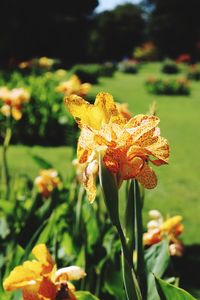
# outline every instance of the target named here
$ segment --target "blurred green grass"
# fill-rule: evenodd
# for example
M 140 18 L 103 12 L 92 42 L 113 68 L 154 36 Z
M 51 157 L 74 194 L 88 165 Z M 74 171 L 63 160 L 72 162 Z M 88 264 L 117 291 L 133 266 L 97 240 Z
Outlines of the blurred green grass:
M 98 85 L 93 86 L 90 97 L 101 91 L 110 92 L 114 97 L 116 101 L 123 102 L 127 102 L 131 111 L 135 114 L 147 112 L 152 101 L 157 101 L 157 114 L 160 118 L 161 135 L 169 140 L 171 151 L 170 164 L 159 168 L 155 168 L 158 176 L 158 186 L 153 190 L 145 192 L 145 222 L 147 219 L 147 211 L 150 209 L 158 209 L 165 215 L 182 214 L 184 219 L 185 231 L 183 235 L 183 239 L 186 244 L 199 243 L 198 229 L 200 226 L 200 170 L 200 163 L 199 159 L 200 147 L 200 135 L 199 130 L 200 120 L 199 116 L 200 106 L 200 87 L 199 82 L 191 82 L 191 96 L 160 96 L 148 94 L 145 88 L 144 83 L 147 78 L 152 75 L 157 77 L 172 77 L 175 75 L 164 75 L 160 73 L 161 63 L 150 63 L 142 66 L 138 74 L 123 74 L 117 72 L 113 78 L 101 78 Z M 68 147 L 58 147 L 54 148 L 37 146 L 33 147 L 28 147 L 20 146 L 11 146 L 8 153 L 9 160 L 9 164 L 12 174 L 16 175 L 26 173 L 33 178 L 37 175 L 39 170 L 37 166 L 30 157 L 29 152 L 39 155 L 51 162 L 60 173 L 66 178 L 71 171 L 71 161 L 73 157 L 72 150 Z M 182 77 L 184 74 L 178 74 L 177 77 Z

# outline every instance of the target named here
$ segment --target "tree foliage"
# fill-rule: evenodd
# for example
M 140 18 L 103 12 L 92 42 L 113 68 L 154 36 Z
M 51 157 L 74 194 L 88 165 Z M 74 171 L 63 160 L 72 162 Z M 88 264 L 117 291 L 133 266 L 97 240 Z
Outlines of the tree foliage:
M 94 28 L 91 33 L 89 43 L 89 52 L 93 59 L 110 60 L 117 60 L 121 59 L 125 56 L 131 55 L 134 47 L 142 42 L 145 23 L 142 16 L 142 10 L 138 6 L 130 4 L 126 4 L 118 6 L 112 11 L 107 11 L 103 12 L 96 16 L 95 21 Z
M 168 56 L 175 57 L 182 53 L 189 53 L 195 55 L 197 42 L 200 40 L 200 20 L 199 16 L 200 6 L 200 1 L 198 0 L 185 1 L 179 0 L 147 0 L 146 5 L 150 8 L 149 25 L 148 31 L 151 37 L 154 41 L 158 47 L 162 56 Z

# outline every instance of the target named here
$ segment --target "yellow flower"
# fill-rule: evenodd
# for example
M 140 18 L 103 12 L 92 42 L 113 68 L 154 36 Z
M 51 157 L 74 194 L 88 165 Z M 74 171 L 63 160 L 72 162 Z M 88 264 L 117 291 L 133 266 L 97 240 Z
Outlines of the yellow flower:
M 11 291 L 17 289 L 22 289 L 23 299 L 26 300 L 53 300 L 60 299 L 58 294 L 62 293 L 63 299 L 70 300 L 77 300 L 73 292 L 75 287 L 68 281 L 73 280 L 78 280 L 82 278 L 86 275 L 84 271 L 80 268 L 75 266 L 68 267 L 57 270 L 56 264 L 54 262 L 47 248 L 44 244 L 39 244 L 33 248 L 32 253 L 36 258 L 38 260 L 26 261 L 20 266 L 15 267 L 8 277 L 7 277 L 3 283 L 3 286 L 6 291 Z
M 84 83 L 82 84 L 79 78 L 75 75 L 74 75 L 67 81 L 62 82 L 57 86 L 56 90 L 63 93 L 67 96 L 74 94 L 81 96 L 86 96 L 89 91 L 91 87 L 91 84 L 87 83 Z
M 81 129 L 81 132 L 78 143 L 78 163 L 83 165 L 83 183 L 88 194 L 88 197 L 91 202 L 95 199 L 96 191 L 95 179 L 98 171 L 98 158 L 100 151 L 103 156 L 104 163 L 108 170 L 116 175 L 119 187 L 123 180 L 135 178 L 145 187 L 151 189 L 157 185 L 157 178 L 154 172 L 148 163 L 149 161 L 157 166 L 168 163 L 169 153 L 169 147 L 167 142 L 164 138 L 160 137 L 160 132 L 158 126 L 159 120 L 156 116 L 138 115 L 128 120 L 119 111 L 111 95 L 107 93 L 99 93 L 96 98 L 94 105 L 90 104 L 80 97 L 73 95 L 65 99 L 65 103 L 71 113 Z
M 48 198 L 56 187 L 59 185 L 60 181 L 59 177 L 58 179 L 58 174 L 56 170 L 52 169 L 48 169 L 46 170 L 41 170 L 38 177 L 36 177 L 35 182 L 35 184 L 40 192 L 44 198 Z
M 55 62 L 54 59 L 49 58 L 45 57 L 42 57 L 38 59 L 38 64 L 40 67 L 49 68 L 53 66 Z
M 22 115 L 22 107 L 24 103 L 29 101 L 30 96 L 28 92 L 25 89 L 21 88 L 17 88 L 10 90 L 6 87 L 2 87 L 1 89 L 0 87 L 0 98 L 4 104 L 2 106 L 0 110 L 2 114 L 6 116 L 7 117 L 11 116 L 16 120 L 17 120 L 21 119 Z
M 161 228 L 162 231 L 172 237 L 172 238 L 175 237 L 179 236 L 183 231 L 184 227 L 182 223 L 181 225 L 182 218 L 183 220 L 182 216 L 176 215 L 176 216 L 169 218 L 162 224 L 160 228 Z
M 159 242 L 166 236 L 168 237 L 169 243 L 169 249 L 170 255 L 175 256 L 173 255 L 180 256 L 181 256 L 184 248 L 182 243 L 178 238 L 179 235 L 183 232 L 184 228 L 183 224 L 181 223 L 183 218 L 182 217 L 182 216 L 177 215 L 173 217 L 171 217 L 165 220 L 163 218 L 159 211 L 153 210 L 149 212 L 149 216 L 151 217 L 151 221 L 147 222 L 148 231 L 143 235 L 143 239 L 144 245 L 149 246 L 155 244 Z

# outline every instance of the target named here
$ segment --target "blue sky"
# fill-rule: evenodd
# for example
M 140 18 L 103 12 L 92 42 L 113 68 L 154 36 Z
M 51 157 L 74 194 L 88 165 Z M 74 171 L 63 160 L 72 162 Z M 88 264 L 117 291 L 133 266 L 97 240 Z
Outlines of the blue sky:
M 120 4 L 123 4 L 129 2 L 127 3 L 131 3 L 135 4 L 140 2 L 140 0 L 99 0 L 99 5 L 96 9 L 96 12 L 100 12 L 106 10 L 110 10 L 114 8 L 116 6 Z

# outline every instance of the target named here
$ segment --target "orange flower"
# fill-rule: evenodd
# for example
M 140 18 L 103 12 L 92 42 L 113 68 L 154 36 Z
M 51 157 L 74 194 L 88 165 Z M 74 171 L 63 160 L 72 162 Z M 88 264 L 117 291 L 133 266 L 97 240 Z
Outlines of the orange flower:
M 86 96 L 89 91 L 91 87 L 91 84 L 87 83 L 83 83 L 83 85 L 78 77 L 79 76 L 74 75 L 67 81 L 62 82 L 57 86 L 56 90 L 63 93 L 67 96 L 72 95 L 70 94 L 75 94 L 81 96 Z
M 159 211 L 153 210 L 149 212 L 149 214 L 152 220 L 148 222 L 147 227 L 148 227 L 148 231 L 143 235 L 143 239 L 144 245 L 149 246 L 155 244 L 159 242 L 166 236 L 167 236 L 170 244 L 169 247 L 170 254 L 173 255 L 181 256 L 183 252 L 183 246 L 182 242 L 178 239 L 178 236 L 183 232 L 184 228 L 183 224 L 181 222 L 183 218 L 182 217 L 182 216 L 177 215 L 173 217 L 169 218 L 165 220 L 163 218 Z
M 93 106 L 80 97 L 74 95 L 65 99 L 65 103 L 81 129 L 81 132 L 78 143 L 78 163 L 83 165 L 83 183 L 88 194 L 88 197 L 91 202 L 95 199 L 96 193 L 95 179 L 98 171 L 98 157 L 100 152 L 103 157 L 103 161 L 108 170 L 115 174 L 119 187 L 123 180 L 135 178 L 145 187 L 151 189 L 157 185 L 157 178 L 154 172 L 147 162 L 151 161 L 154 165 L 159 166 L 168 162 L 169 154 L 169 147 L 167 142 L 164 138 L 160 137 L 160 132 L 158 126 L 159 120 L 156 116 L 138 115 L 132 118 L 128 121 L 119 111 L 111 95 L 107 93 L 99 93 Z M 156 158 L 153 161 L 152 157 Z
M 32 252 L 37 260 L 30 261 L 26 261 L 20 266 L 15 267 L 8 277 L 4 280 L 3 286 L 5 290 L 10 291 L 17 289 L 22 289 L 23 299 L 26 300 L 54 300 L 58 298 L 61 291 L 64 298 L 70 300 L 76 300 L 74 293 L 74 286 L 68 281 L 73 280 L 78 280 L 82 278 L 86 275 L 84 271 L 80 268 L 75 266 L 68 267 L 57 270 L 56 264 L 54 262 L 47 248 L 44 244 L 39 244 L 33 248 Z
M 3 102 L 4 103 L 0 109 L 1 113 L 7 117 L 11 116 L 16 120 L 17 120 L 21 119 L 22 115 L 22 107 L 24 103 L 29 101 L 30 96 L 28 92 L 25 89 L 21 88 L 17 88 L 10 90 L 6 87 L 1 87 L 0 90 L 0 98 Z
M 56 187 L 59 185 L 60 181 L 59 177 L 58 179 L 58 174 L 56 170 L 52 169 L 49 169 L 45 170 L 41 170 L 38 177 L 36 177 L 35 182 L 36 185 L 39 191 L 42 195 L 44 198 L 48 198 Z

